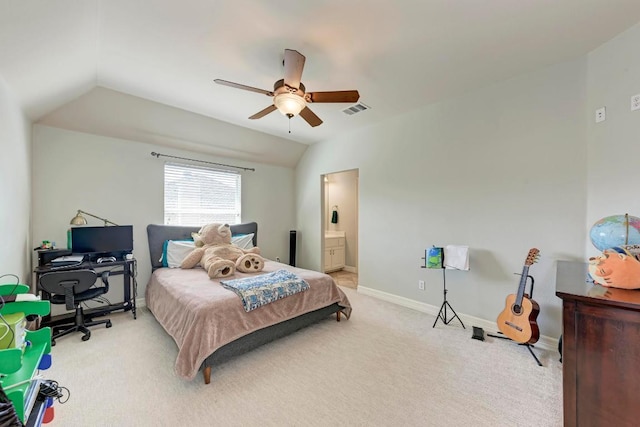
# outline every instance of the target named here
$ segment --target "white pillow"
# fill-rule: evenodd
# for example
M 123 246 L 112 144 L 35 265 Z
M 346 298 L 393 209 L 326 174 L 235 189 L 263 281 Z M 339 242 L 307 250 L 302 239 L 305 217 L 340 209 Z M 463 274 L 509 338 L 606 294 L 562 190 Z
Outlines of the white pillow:
M 194 241 L 173 241 L 171 240 L 167 242 L 167 249 L 166 253 L 167 257 L 167 266 L 170 268 L 178 268 L 181 264 L 185 257 L 191 253 L 195 249 L 195 245 Z
M 186 256 L 190 254 L 195 249 L 195 242 L 186 240 L 169 240 L 165 242 L 166 244 L 166 266 L 170 268 L 178 268 Z M 232 244 L 246 250 L 254 247 L 253 242 L 254 233 L 232 236 Z M 160 260 L 162 262 L 164 258 L 164 253 Z
M 246 250 L 250 249 L 254 247 L 253 242 L 254 233 L 249 233 L 251 234 L 246 234 L 234 236 L 232 236 L 232 244 L 233 244 L 241 248 Z

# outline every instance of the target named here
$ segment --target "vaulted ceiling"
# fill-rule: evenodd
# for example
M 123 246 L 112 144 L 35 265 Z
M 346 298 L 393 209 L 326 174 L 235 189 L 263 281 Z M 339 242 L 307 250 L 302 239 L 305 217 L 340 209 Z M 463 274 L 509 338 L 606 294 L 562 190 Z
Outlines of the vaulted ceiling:
M 0 2 L 0 75 L 6 80 L 32 121 L 62 116 L 72 121 L 63 106 L 84 94 L 84 104 L 99 102 L 106 92 L 91 93 L 96 87 L 122 94 L 123 103 L 132 96 L 196 114 L 203 120 L 232 124 L 297 143 L 310 144 L 446 98 L 463 95 L 467 91 L 584 54 L 640 21 L 640 0 L 329 0 L 303 1 L 281 0 L 22 0 Z M 272 103 L 263 95 L 213 84 L 216 77 L 271 91 L 274 82 L 283 77 L 282 61 L 285 48 L 296 49 L 307 57 L 302 80 L 309 91 L 357 89 L 370 110 L 349 117 L 341 111 L 352 104 L 315 104 L 310 107 L 325 123 L 313 129 L 298 116 L 290 121 L 276 111 L 257 121 L 247 118 Z M 208 144 L 205 133 L 199 137 L 178 135 L 173 139 Z M 74 108 L 75 120 L 84 120 L 83 113 L 92 108 Z M 159 133 L 150 123 L 139 124 L 153 127 L 141 133 Z M 106 122 L 95 126 L 109 127 L 109 115 L 103 117 Z

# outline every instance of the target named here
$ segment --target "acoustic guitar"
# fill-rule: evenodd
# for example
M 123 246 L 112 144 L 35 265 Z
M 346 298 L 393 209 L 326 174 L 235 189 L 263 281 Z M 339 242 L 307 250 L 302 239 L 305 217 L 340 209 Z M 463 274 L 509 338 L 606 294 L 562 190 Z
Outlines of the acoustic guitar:
M 528 276 L 529 267 L 536 262 L 540 251 L 536 248 L 531 248 L 525 261 L 517 293 L 508 295 L 506 299 L 505 309 L 499 315 L 497 319 L 497 325 L 500 331 L 507 337 L 516 342 L 523 344 L 527 343 L 532 344 L 538 341 L 539 337 L 539 330 L 536 320 L 539 313 L 539 305 L 525 293 L 525 287 Z

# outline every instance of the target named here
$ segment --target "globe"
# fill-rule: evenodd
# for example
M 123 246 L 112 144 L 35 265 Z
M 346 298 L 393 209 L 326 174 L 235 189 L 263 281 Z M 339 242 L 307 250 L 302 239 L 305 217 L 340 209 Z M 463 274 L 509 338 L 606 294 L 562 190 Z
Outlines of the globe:
M 640 244 L 640 218 L 628 215 L 614 215 L 605 217 L 597 221 L 592 227 L 589 234 L 592 243 L 598 250 L 603 251 L 606 249 L 626 245 L 636 245 Z

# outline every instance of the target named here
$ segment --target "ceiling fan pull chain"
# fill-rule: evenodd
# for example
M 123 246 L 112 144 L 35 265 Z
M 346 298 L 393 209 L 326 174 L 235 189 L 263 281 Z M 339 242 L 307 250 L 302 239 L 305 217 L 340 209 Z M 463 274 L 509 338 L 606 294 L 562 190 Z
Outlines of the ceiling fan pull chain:
M 289 125 L 289 135 L 291 132 L 291 116 L 288 117 L 289 121 L 288 119 Z

